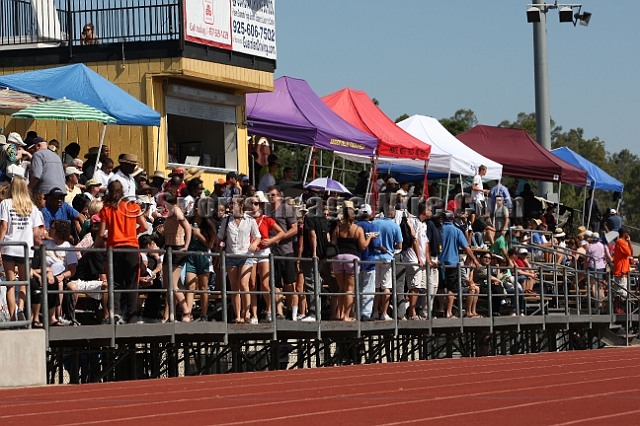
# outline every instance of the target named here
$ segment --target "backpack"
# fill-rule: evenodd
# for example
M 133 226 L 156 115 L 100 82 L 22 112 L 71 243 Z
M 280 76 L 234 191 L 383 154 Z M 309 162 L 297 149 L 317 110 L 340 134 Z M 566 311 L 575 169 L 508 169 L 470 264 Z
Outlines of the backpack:
M 407 215 L 405 212 L 401 220 L 400 227 L 403 240 L 402 245 L 402 251 L 405 251 L 413 247 L 415 239 L 415 237 L 412 232 L 411 227 L 408 221 Z

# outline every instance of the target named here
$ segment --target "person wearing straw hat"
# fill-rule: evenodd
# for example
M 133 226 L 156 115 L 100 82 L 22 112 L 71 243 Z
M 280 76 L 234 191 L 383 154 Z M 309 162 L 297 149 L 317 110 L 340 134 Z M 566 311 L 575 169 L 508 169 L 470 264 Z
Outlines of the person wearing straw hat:
M 122 185 L 123 192 L 125 197 L 135 197 L 136 187 L 135 181 L 132 175 L 138 163 L 137 155 L 133 154 L 121 154 L 118 159 L 120 166 L 118 171 L 109 179 L 109 183 L 118 180 Z
M 150 176 L 151 180 L 149 184 L 149 185 L 155 188 L 156 188 L 157 192 L 158 192 L 162 191 L 166 178 L 165 179 L 165 174 L 163 171 L 157 170 Z
M 83 193 L 91 200 L 93 200 L 101 198 L 100 189 L 102 184 L 97 179 L 93 178 L 85 181 L 85 187 L 86 191 Z
M 191 180 L 196 178 L 200 178 L 203 172 L 203 170 L 196 167 L 190 167 L 186 172 L 184 176 L 184 182 L 187 183 Z

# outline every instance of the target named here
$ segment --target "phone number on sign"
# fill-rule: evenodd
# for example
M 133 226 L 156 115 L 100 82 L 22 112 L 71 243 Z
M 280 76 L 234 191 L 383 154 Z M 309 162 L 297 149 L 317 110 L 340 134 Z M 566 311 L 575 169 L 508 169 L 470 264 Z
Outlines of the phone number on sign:
M 249 23 L 233 20 L 232 25 L 232 29 L 234 34 L 244 35 L 257 38 L 264 40 L 271 41 L 275 41 L 275 30 L 273 29 L 267 28 Z

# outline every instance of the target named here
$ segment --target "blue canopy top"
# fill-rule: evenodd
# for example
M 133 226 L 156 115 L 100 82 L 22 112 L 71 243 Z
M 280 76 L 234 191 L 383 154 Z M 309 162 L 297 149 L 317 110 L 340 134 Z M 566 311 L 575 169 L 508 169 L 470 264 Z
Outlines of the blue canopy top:
M 424 177 L 424 168 L 400 164 L 384 163 L 380 163 L 378 166 L 378 175 L 389 174 L 399 181 L 407 181 L 411 182 L 416 181 L 422 181 Z M 448 173 L 440 172 L 441 171 L 428 170 L 427 178 L 430 180 L 439 179 L 445 179 L 449 176 Z M 449 177 L 456 178 L 460 175 L 452 173 Z
M 588 175 L 587 187 L 602 190 L 612 191 L 621 193 L 623 190 L 624 184 L 612 177 L 597 166 L 567 147 L 561 147 L 550 151 L 555 155 L 565 161 L 576 167 L 586 171 Z
M 117 119 L 116 124 L 125 125 L 160 126 L 160 114 L 145 104 L 136 99 L 83 64 L 75 64 L 67 66 L 0 76 L 0 87 L 7 87 L 13 90 L 54 99 L 60 99 L 64 97 L 93 107 Z

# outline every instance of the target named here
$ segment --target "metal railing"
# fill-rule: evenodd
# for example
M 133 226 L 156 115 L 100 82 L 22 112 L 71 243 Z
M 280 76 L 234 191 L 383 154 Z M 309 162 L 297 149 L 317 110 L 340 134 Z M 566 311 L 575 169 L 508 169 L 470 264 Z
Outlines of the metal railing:
M 181 0 L 0 0 L 0 46 L 33 47 L 79 46 L 85 44 L 109 44 L 113 43 L 181 40 L 183 32 Z M 95 38 L 87 37 L 83 30 L 88 23 L 93 25 Z
M 261 333 L 269 333 L 272 339 L 278 339 L 279 324 L 282 320 L 276 316 L 276 296 L 307 296 L 308 300 L 313 300 L 316 319 L 314 327 L 306 325 L 305 330 L 313 329 L 319 339 L 322 335 L 324 319 L 322 309 L 322 299 L 349 295 L 354 297 L 353 312 L 356 318 L 351 327 L 360 337 L 363 333 L 362 310 L 362 296 L 389 296 L 393 322 L 386 322 L 396 336 L 407 326 L 399 312 L 400 303 L 416 293 L 407 292 L 401 269 L 417 265 L 394 259 L 390 261 L 346 261 L 334 259 L 324 261 L 306 258 L 275 256 L 234 255 L 223 253 L 181 252 L 186 256 L 206 256 L 213 260 L 218 258 L 221 287 L 214 290 L 172 288 L 172 247 L 166 250 L 148 250 L 108 248 L 98 249 L 54 248 L 55 251 L 101 252 L 106 253 L 108 289 L 90 292 L 108 295 L 109 324 L 103 327 L 112 327 L 111 346 L 115 345 L 117 323 L 114 310 L 114 299 L 126 293 L 161 293 L 169 306 L 169 322 L 176 321 L 177 315 L 174 300 L 176 293 L 208 294 L 210 302 L 219 301 L 221 305 L 221 316 L 223 339 L 228 343 L 229 335 L 234 332 L 229 323 L 229 300 L 236 295 L 251 294 L 259 297 L 269 294 L 273 321 L 269 325 L 261 324 Z M 462 331 L 468 326 L 485 326 L 491 331 L 503 321 L 495 316 L 497 298 L 511 298 L 510 309 L 517 313 L 524 312 L 527 317 L 538 318 L 544 329 L 551 315 L 568 317 L 575 315 L 598 316 L 613 323 L 621 320 L 620 315 L 624 315 L 626 330 L 637 328 L 640 302 L 638 295 L 638 273 L 631 273 L 629 280 L 629 291 L 623 300 L 624 314 L 615 314 L 613 301 L 615 284 L 608 273 L 595 280 L 595 288 L 591 288 L 593 272 L 551 265 L 537 265 L 529 269 L 538 271 L 536 283 L 539 287 L 535 295 L 525 294 L 518 286 L 518 277 L 523 268 L 490 265 L 482 267 L 487 269 L 488 284 L 484 291 L 476 295 L 465 293 L 462 279 L 463 271 L 475 269 L 471 266 L 456 265 L 444 269 L 457 268 L 459 277 L 456 291 L 431 295 L 430 267 L 426 265 L 426 289 L 419 294 L 423 299 L 426 323 L 410 326 L 431 329 L 434 325 L 445 326 L 452 323 Z M 118 252 L 153 253 L 164 254 L 166 274 L 163 288 L 118 288 L 114 280 L 113 254 Z M 365 292 L 360 289 L 360 274 L 354 274 L 354 292 L 348 293 L 325 291 L 322 284 L 322 263 L 352 262 L 356 272 L 362 264 L 386 265 L 391 267 L 391 288 L 389 292 L 379 291 Z M 246 257 L 269 260 L 269 291 L 264 291 L 257 285 L 255 291 L 233 291 L 226 288 L 228 259 Z M 280 260 L 310 262 L 314 289 L 305 288 L 302 292 L 275 292 L 275 262 Z M 435 318 L 429 307 L 432 296 L 443 301 L 445 297 L 455 297 L 459 322 L 450 322 L 445 318 Z M 494 293 L 489 280 L 493 273 L 511 269 L 514 280 L 514 291 L 508 294 Z M 42 288 L 42 311 L 44 327 L 49 337 L 48 295 L 85 293 L 80 291 L 49 289 L 45 282 Z M 478 297 L 478 309 L 484 314 L 484 319 L 462 318 L 465 308 L 464 303 L 468 297 Z M 12 286 L 27 285 L 25 316 L 30 319 L 30 281 L 16 281 L 2 284 Z M 30 327 L 31 320 L 0 323 L 0 328 Z M 41 259 L 47 259 L 46 246 L 39 247 Z M 581 276 L 586 278 L 586 291 L 581 292 L 582 284 Z M 599 298 L 600 290 L 606 288 L 605 299 Z M 41 275 L 46 278 L 46 273 L 40 266 Z M 516 321 L 515 326 L 520 327 L 520 320 Z M 570 287 L 575 287 L 575 295 Z M 239 327 L 252 327 L 248 324 Z

